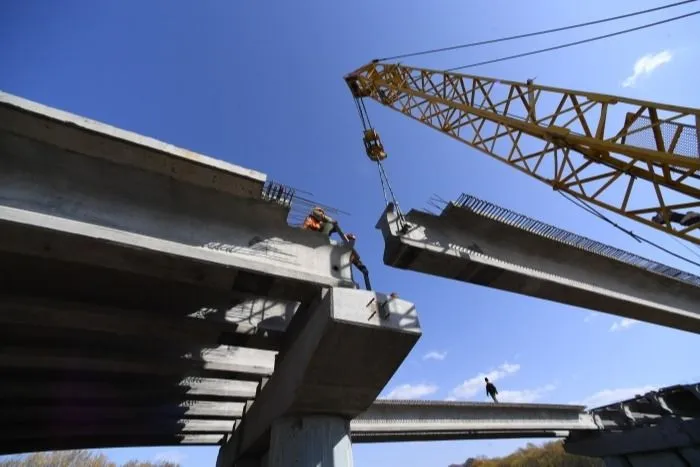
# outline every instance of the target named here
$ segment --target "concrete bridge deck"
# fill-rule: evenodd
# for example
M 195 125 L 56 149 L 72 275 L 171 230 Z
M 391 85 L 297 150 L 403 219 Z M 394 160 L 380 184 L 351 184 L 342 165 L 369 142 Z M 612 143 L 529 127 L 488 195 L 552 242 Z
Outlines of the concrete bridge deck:
M 700 277 L 591 240 L 535 220 L 465 194 L 458 202 L 448 204 L 439 216 L 413 210 L 405 216 L 409 226 L 406 233 L 401 232 L 400 218 L 391 208 L 386 211 L 377 225 L 385 237 L 384 262 L 388 265 L 531 296 L 693 332 L 700 333 Z
M 247 426 L 245 440 L 261 454 L 269 448 L 271 424 L 291 411 L 314 414 L 322 410 L 344 420 L 369 407 L 421 334 L 413 304 L 375 292 L 355 290 L 349 262 L 350 248 L 330 242 L 327 236 L 291 227 L 287 222 L 293 192 L 267 183 L 264 175 L 0 92 L 0 340 L 0 434 L 0 453 L 75 447 L 216 443 L 239 432 L 238 425 Z M 238 448 L 226 465 L 236 463 Z M 294 398 L 277 397 L 283 389 Z

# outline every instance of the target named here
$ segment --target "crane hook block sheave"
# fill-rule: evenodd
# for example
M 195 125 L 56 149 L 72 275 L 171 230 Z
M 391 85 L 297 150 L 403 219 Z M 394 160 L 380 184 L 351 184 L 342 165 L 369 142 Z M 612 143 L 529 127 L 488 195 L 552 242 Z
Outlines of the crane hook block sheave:
M 374 162 L 380 162 L 387 158 L 387 155 L 384 149 L 378 134 L 372 127 L 364 131 L 363 141 L 364 143 L 366 152 L 369 158 Z

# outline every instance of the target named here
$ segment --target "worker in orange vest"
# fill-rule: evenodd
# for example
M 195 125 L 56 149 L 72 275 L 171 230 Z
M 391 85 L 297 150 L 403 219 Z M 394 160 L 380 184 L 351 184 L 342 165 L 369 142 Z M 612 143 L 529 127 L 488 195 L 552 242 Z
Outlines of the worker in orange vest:
M 337 221 L 326 215 L 324 210 L 319 207 L 315 207 L 305 219 L 302 228 L 304 229 L 316 231 L 326 234 L 330 236 L 334 232 L 338 232 L 337 225 Z
M 350 259 L 351 263 L 362 273 L 364 280 L 366 289 L 371 291 L 371 287 L 368 269 L 362 262 L 359 255 L 355 249 L 354 244 L 357 237 L 353 234 L 344 235 L 338 226 L 337 221 L 326 215 L 324 210 L 319 207 L 315 207 L 305 219 L 302 228 L 319 232 L 330 235 L 335 232 L 343 239 L 345 243 L 349 244 L 352 248 Z

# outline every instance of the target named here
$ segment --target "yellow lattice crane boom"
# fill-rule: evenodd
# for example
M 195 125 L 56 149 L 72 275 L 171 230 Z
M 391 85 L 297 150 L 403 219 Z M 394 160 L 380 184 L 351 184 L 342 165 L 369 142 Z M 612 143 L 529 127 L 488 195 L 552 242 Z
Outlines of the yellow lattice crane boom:
M 487 154 L 569 195 L 700 245 L 700 109 L 682 107 L 600 94 L 536 85 L 531 79 L 524 83 L 406 66 L 374 61 L 345 76 L 362 116 L 365 98 L 370 98 Z M 371 159 L 379 162 L 387 156 L 374 128 L 365 126 L 365 146 Z

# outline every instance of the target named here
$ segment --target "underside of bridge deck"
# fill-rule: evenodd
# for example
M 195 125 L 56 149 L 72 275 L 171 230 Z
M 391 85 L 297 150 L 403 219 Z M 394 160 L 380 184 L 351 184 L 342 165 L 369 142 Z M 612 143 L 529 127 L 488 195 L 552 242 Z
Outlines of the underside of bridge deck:
M 291 227 L 287 222 L 292 194 L 282 186 L 267 190 L 265 175 L 8 95 L 0 92 L 0 341 L 0 453 L 55 449 L 166 444 L 215 444 L 233 431 L 246 403 L 255 398 L 260 382 L 271 375 L 287 329 L 294 316 L 316 303 L 323 291 L 335 287 L 354 287 L 349 266 L 350 248 L 330 242 L 327 236 Z

